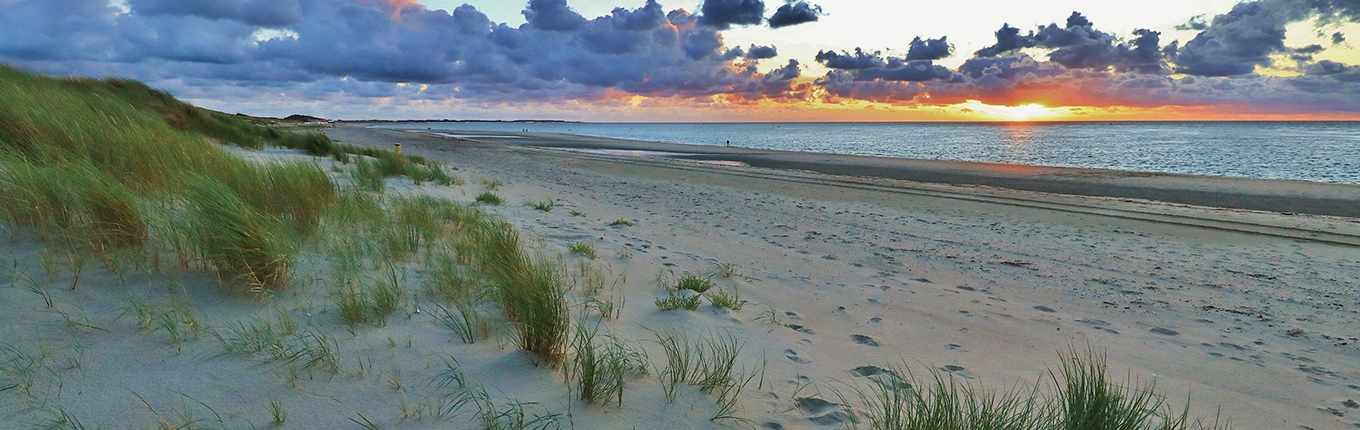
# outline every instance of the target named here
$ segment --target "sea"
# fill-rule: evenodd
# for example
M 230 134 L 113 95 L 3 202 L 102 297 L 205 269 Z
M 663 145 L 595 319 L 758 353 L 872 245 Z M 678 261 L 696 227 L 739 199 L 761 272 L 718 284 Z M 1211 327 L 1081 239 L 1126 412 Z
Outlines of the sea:
M 740 147 L 886 157 L 971 161 L 1270 179 L 1298 180 L 1329 183 L 1360 184 L 1360 122 L 1158 122 L 966 123 L 563 123 L 430 122 L 395 127 L 467 132 L 549 132 L 659 142 Z

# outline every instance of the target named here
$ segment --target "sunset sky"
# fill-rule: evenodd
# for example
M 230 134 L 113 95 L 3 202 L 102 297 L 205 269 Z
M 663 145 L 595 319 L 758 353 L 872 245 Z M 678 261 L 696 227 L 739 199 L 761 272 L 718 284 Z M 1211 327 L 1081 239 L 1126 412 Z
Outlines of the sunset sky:
M 654 0 L 114 0 L 0 0 L 0 62 L 45 74 L 135 78 L 204 107 L 270 117 L 299 113 L 342 119 L 554 119 L 602 121 L 938 121 L 1274 119 L 1360 119 L 1360 0 L 1147 0 L 1136 2 L 1095 2 L 1078 0 L 935 2 L 843 0 L 687 0 L 679 3 Z

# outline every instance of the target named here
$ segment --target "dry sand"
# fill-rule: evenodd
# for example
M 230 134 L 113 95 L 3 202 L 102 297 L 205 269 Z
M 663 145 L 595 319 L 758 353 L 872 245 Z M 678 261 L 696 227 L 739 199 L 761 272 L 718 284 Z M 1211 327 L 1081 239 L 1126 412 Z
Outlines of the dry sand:
M 1108 173 L 1059 169 L 1028 178 L 1033 168 L 921 162 L 965 176 L 995 176 L 999 182 L 928 183 L 903 181 L 880 166 L 842 172 L 867 176 L 836 176 L 812 171 L 707 165 L 681 160 L 608 156 L 527 146 L 615 148 L 693 153 L 717 149 L 553 136 L 466 140 L 342 125 L 326 132 L 340 142 L 381 147 L 402 142 L 405 152 L 447 161 L 468 184 L 458 187 L 415 187 L 392 179 L 393 192 L 434 194 L 469 203 L 494 180 L 508 204 L 494 208 L 572 268 L 586 261 L 565 251 L 570 242 L 592 243 L 601 258 L 591 263 L 607 272 L 607 293 L 625 303 L 620 318 L 605 323 L 606 329 L 662 360 L 651 331 L 670 328 L 696 334 L 725 330 L 745 341 L 741 366 L 766 369 L 742 394 L 738 415 L 763 428 L 839 428 L 844 414 L 810 399 L 838 402 L 835 391 L 864 385 L 874 366 L 904 365 L 920 376 L 929 368 L 996 388 L 1038 381 L 1069 346 L 1107 350 L 1112 374 L 1152 380 L 1177 403 L 1193 399 L 1192 415 L 1223 415 L 1241 429 L 1354 428 L 1360 420 L 1360 351 L 1356 309 L 1360 309 L 1360 223 L 1356 219 L 1305 214 L 1316 200 L 1354 211 L 1356 187 L 1153 175 L 1140 182 L 1187 197 L 1174 204 L 1115 197 L 1060 195 L 992 187 L 1031 188 L 1064 175 L 1074 188 L 1107 189 Z M 0 301 L 7 304 L 1 330 L 0 391 L 13 383 L 16 364 L 29 363 L 30 389 L 49 404 L 21 404 L 16 387 L 0 392 L 0 427 L 27 428 L 59 406 L 91 427 L 138 428 L 183 417 L 229 428 L 269 427 L 268 401 L 282 402 L 291 428 L 355 428 L 359 413 L 383 428 L 478 427 L 468 410 L 446 422 L 402 417 L 400 405 L 432 404 L 442 392 L 428 382 L 452 356 L 498 403 L 530 402 L 527 412 L 558 414 L 563 428 L 719 428 L 742 423 L 712 423 L 713 397 L 691 390 L 667 404 L 654 374 L 629 382 L 623 408 L 586 406 L 571 399 L 558 370 L 535 367 L 496 327 L 490 341 L 466 346 L 416 304 L 384 326 L 345 331 L 320 279 L 306 279 L 271 299 L 228 295 L 208 274 L 187 269 L 124 271 L 122 277 L 92 261 L 73 292 L 69 269 L 59 264 L 49 277 L 42 261 L 55 260 L 20 230 L 9 230 L 0 258 L 10 270 L 0 270 Z M 305 327 L 334 335 L 343 370 L 291 380 L 284 365 L 225 353 L 207 336 L 172 342 L 166 330 L 141 329 L 123 310 L 133 298 L 187 305 L 211 329 L 273 315 L 278 305 Z M 661 274 L 709 273 L 719 263 L 736 266 L 736 276 L 714 279 L 720 288 L 739 291 L 748 304 L 741 310 L 658 311 L 651 302 L 666 293 L 653 282 Z M 1267 212 L 1193 206 L 1195 196 L 1215 194 L 1289 203 Z M 784 156 L 789 166 L 815 171 L 817 154 L 746 154 L 736 149 L 706 157 L 760 165 Z M 526 206 L 547 198 L 562 205 L 547 213 Z M 45 287 L 57 309 L 49 310 L 31 285 Z M 297 156 L 273 151 L 255 156 L 273 158 Z M 609 226 L 621 218 L 633 226 Z

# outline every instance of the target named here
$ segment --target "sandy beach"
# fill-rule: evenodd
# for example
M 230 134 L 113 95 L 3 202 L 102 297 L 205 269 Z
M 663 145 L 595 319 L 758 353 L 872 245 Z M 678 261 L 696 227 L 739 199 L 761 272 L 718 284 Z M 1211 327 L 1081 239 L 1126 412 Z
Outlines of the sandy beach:
M 755 378 L 739 395 L 735 420 L 713 420 L 714 397 L 690 389 L 669 403 L 654 372 L 627 383 L 622 407 L 599 407 L 575 401 L 557 369 L 539 367 L 507 338 L 508 329 L 493 325 L 485 342 L 462 344 L 422 301 L 414 299 L 385 326 L 347 330 L 339 323 L 323 280 L 298 269 L 296 286 L 268 297 L 224 293 L 217 280 L 191 268 L 156 271 L 91 261 L 80 277 L 20 230 L 6 230 L 0 253 L 0 299 L 7 303 L 0 370 L 32 377 L 0 380 L 0 390 L 33 390 L 60 406 L 0 403 L 1 428 L 27 428 L 59 409 L 99 428 L 141 428 L 160 422 L 196 421 L 200 427 L 268 428 L 271 401 L 281 403 L 290 417 L 281 428 L 359 428 L 364 421 L 382 428 L 482 428 L 469 412 L 435 419 L 449 388 L 433 383 L 452 361 L 500 407 L 517 404 L 530 416 L 550 416 L 564 428 L 711 428 L 824 429 L 848 427 L 845 398 L 872 375 L 895 365 L 923 377 L 933 369 L 950 378 L 998 389 L 1043 381 L 1068 348 L 1106 352 L 1112 376 L 1154 383 L 1177 406 L 1191 399 L 1190 416 L 1222 417 L 1239 429 L 1334 429 L 1360 427 L 1360 186 L 773 152 L 553 135 L 458 138 L 345 124 L 324 130 L 336 142 L 387 149 L 400 142 L 404 152 L 448 163 L 465 185 L 442 187 L 388 179 L 389 193 L 440 196 L 466 203 L 490 189 L 507 203 L 483 208 L 503 216 L 583 281 L 590 269 L 601 275 L 605 296 L 622 307 L 604 329 L 660 361 L 655 332 L 728 333 L 743 343 L 739 366 Z M 210 332 L 281 313 L 335 339 L 339 372 L 291 375 L 287 365 L 222 352 Z M 739 293 L 744 308 L 659 311 L 652 302 L 668 294 L 661 285 L 688 273 L 711 276 L 718 289 Z M 205 331 L 177 333 L 139 324 L 128 303 L 191 307 Z M 671 152 L 684 157 L 632 157 L 554 148 Z M 298 152 L 242 152 L 263 160 L 307 158 Z M 599 256 L 593 260 L 567 251 L 572 243 L 590 244 Z M 551 200 L 556 208 L 543 212 L 528 205 Z

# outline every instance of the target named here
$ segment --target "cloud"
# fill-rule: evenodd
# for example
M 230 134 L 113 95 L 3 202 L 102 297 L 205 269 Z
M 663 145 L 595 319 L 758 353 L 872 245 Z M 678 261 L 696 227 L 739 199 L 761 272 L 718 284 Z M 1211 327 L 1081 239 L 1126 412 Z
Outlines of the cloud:
M 149 16 L 161 15 L 198 17 L 210 20 L 231 20 L 254 26 L 269 27 L 281 27 L 294 24 L 302 19 L 302 7 L 299 0 L 263 0 L 217 1 L 213 2 L 201 1 L 159 0 L 127 0 L 127 4 L 139 13 Z
M 789 2 L 779 7 L 773 15 L 768 20 L 768 25 L 772 28 L 779 28 L 818 21 L 823 12 L 820 6 L 810 4 L 804 1 Z
M 751 45 L 749 50 L 728 50 L 718 29 L 698 24 L 701 18 L 681 9 L 666 13 L 656 0 L 637 8 L 616 8 L 604 16 L 586 19 L 561 0 L 531 0 L 523 12 L 528 23 L 515 27 L 494 22 L 473 6 L 463 5 L 451 11 L 431 10 L 408 0 L 131 0 L 127 12 L 110 6 L 107 0 L 20 0 L 0 4 L 0 60 L 55 74 L 80 73 L 143 79 L 199 94 L 215 87 L 226 93 L 246 88 L 268 88 L 272 94 L 291 90 L 315 99 L 328 90 L 352 95 L 454 98 L 502 103 L 595 100 L 623 93 L 661 97 L 696 98 L 738 93 L 745 97 L 782 97 L 796 85 L 788 80 L 799 73 L 796 63 L 764 75 L 755 69 L 753 60 L 776 57 L 776 47 Z M 740 57 L 724 57 L 736 51 Z
M 938 39 L 927 39 L 923 40 L 919 37 L 915 37 L 910 43 L 910 47 L 906 58 L 908 61 L 917 60 L 936 60 L 948 57 L 953 54 L 953 46 L 947 42 L 946 37 L 942 37 Z
M 1207 29 L 1209 25 L 1205 15 L 1198 15 L 1190 18 L 1187 22 L 1173 27 L 1177 30 L 1186 31 L 1201 31 Z
M 722 30 L 726 30 L 734 25 L 759 25 L 764 19 L 764 3 L 760 0 L 704 0 L 700 7 L 700 12 L 698 20 L 700 25 L 707 26 Z
M 912 82 L 953 79 L 956 74 L 945 67 L 935 64 L 930 60 L 910 60 L 906 58 L 885 57 L 879 52 L 867 53 L 857 47 L 853 53 L 829 51 L 820 51 L 814 58 L 825 66 L 832 69 L 835 76 L 827 79 L 834 82 L 857 81 L 905 81 Z
M 566 0 L 530 0 L 526 8 L 522 13 L 530 25 L 538 29 L 553 31 L 571 32 L 579 30 L 585 26 L 586 19 L 576 12 L 568 7 Z
M 1079 12 L 1073 12 L 1062 27 L 1052 23 L 1022 35 L 1019 29 L 1005 24 L 995 34 L 997 42 L 976 52 L 976 57 L 982 58 L 1006 55 L 1024 48 L 1036 47 L 1054 49 L 1048 55 L 1049 60 L 1068 68 L 1079 68 L 1095 70 L 1113 69 L 1120 72 L 1133 71 L 1144 73 L 1160 73 L 1164 69 L 1162 49 L 1160 45 L 1160 33 L 1145 29 L 1134 30 L 1132 40 L 1122 41 L 1114 35 L 1097 30 L 1092 22 Z
M 760 100 L 841 102 L 870 101 L 902 105 L 949 104 L 975 99 L 986 103 L 1104 106 L 1238 106 L 1249 109 L 1360 111 L 1360 65 L 1340 63 L 1328 50 L 1347 49 L 1342 32 L 1331 34 L 1332 45 L 1285 46 L 1285 30 L 1290 24 L 1315 18 L 1326 25 L 1360 20 L 1360 4 L 1351 0 L 1260 0 L 1239 4 L 1219 15 L 1193 18 L 1182 27 L 1196 31 L 1190 42 L 1165 41 L 1162 34 L 1143 28 L 1119 34 L 1103 31 L 1082 13 L 1072 12 L 1059 22 L 1024 29 L 1003 25 L 995 33 L 996 41 L 952 69 L 936 63 L 955 54 L 948 38 L 913 38 L 905 52 L 827 49 L 810 58 L 787 59 L 784 65 L 763 63 L 781 53 L 775 46 L 729 46 L 723 28 L 782 23 L 797 11 L 821 11 L 807 1 L 786 2 L 767 20 L 760 0 L 703 0 L 695 14 L 680 8 L 668 11 L 656 0 L 593 17 L 582 16 L 564 0 L 526 0 L 522 26 L 495 22 L 472 5 L 433 11 L 411 0 L 128 0 L 124 9 L 105 0 L 0 0 L 0 61 L 48 74 L 134 77 L 187 98 L 249 106 L 252 98 L 317 106 L 361 101 L 419 105 L 457 101 L 492 109 L 522 106 L 610 106 L 626 109 L 638 102 L 635 96 L 693 107 L 750 104 Z M 1288 69 L 1300 75 L 1274 78 L 1255 73 L 1262 66 Z M 821 76 L 803 76 L 804 66 L 813 60 L 830 70 Z
M 991 46 L 987 47 L 975 52 L 975 56 L 980 57 L 995 57 L 999 55 L 1024 48 L 1033 47 L 1036 43 L 1033 38 L 1033 31 L 1027 36 L 1020 35 L 1020 29 L 1012 27 L 1007 23 L 994 33 L 998 43 Z
M 1270 54 L 1287 50 L 1284 44 L 1286 24 L 1306 18 L 1308 10 L 1282 1 L 1260 1 L 1236 4 L 1228 13 L 1214 17 L 1211 25 L 1178 50 L 1176 72 L 1202 76 L 1225 76 L 1252 74 L 1256 66 L 1270 64 Z
M 752 44 L 748 50 L 746 50 L 744 57 L 750 59 L 768 59 L 778 56 L 777 49 L 775 46 L 759 46 Z

